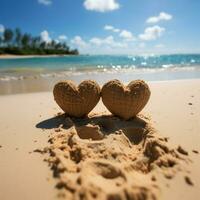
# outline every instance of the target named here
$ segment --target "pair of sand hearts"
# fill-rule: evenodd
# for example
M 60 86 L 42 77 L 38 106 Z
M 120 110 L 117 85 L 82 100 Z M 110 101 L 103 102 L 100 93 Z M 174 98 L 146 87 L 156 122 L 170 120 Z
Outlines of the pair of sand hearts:
M 126 87 L 118 80 L 112 80 L 103 85 L 102 90 L 96 81 L 90 80 L 85 80 L 77 86 L 71 81 L 64 81 L 57 83 L 54 87 L 53 93 L 54 95 L 54 99 L 64 112 L 70 116 L 78 117 L 82 117 L 87 115 L 97 104 L 101 97 L 104 104 L 111 113 L 124 119 L 129 119 L 136 116 L 144 107 L 147 103 L 149 99 L 150 95 L 150 90 L 148 86 L 144 81 L 140 80 L 131 81 Z

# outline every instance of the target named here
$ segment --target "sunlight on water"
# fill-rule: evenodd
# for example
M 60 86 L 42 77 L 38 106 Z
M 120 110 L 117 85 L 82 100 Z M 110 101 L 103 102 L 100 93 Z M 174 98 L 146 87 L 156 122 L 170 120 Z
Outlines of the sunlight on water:
M 172 72 L 187 71 L 189 75 L 189 71 L 193 71 L 192 74 L 194 74 L 194 71 L 199 71 L 200 67 L 200 55 L 192 55 L 188 54 L 184 55 L 145 55 L 139 56 L 127 55 L 129 56 L 121 55 L 117 56 L 117 55 L 112 56 L 108 55 L 94 55 L 90 56 L 86 55 L 74 56 L 50 57 L 41 57 L 13 59 L 4 59 L 0 60 L 0 81 L 20 80 L 32 77 L 32 78 L 37 79 L 38 77 L 42 78 L 57 77 L 61 77 L 65 78 L 69 76 L 75 76 L 97 74 L 95 75 L 105 73 L 114 75 L 118 73 L 123 75 L 130 74 L 136 74 L 150 73 L 152 77 L 152 73 L 158 73 L 167 71 L 167 73 Z

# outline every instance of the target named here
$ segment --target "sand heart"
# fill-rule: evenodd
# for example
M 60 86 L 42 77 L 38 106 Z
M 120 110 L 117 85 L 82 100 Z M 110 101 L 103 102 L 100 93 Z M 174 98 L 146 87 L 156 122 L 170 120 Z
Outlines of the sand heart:
M 54 93 L 54 98 L 57 103 L 65 113 L 66 113 L 70 116 L 78 117 L 82 117 L 86 115 L 95 107 L 98 102 L 100 98 L 100 88 L 98 84 L 94 81 L 90 80 L 86 80 L 81 83 L 78 87 L 71 81 L 63 81 L 58 83 L 54 86 L 53 95 Z
M 131 81 L 127 86 L 125 86 L 118 80 L 114 80 L 107 82 L 102 88 L 101 95 L 102 93 L 102 100 L 104 104 L 111 113 L 120 117 L 127 120 L 137 115 L 144 107 L 147 103 L 150 97 L 150 90 L 148 86 L 144 81 L 140 80 Z

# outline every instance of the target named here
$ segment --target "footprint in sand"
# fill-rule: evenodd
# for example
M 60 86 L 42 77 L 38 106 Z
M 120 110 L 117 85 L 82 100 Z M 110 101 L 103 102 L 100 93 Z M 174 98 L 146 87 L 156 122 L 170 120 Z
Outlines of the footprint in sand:
M 179 163 L 185 160 L 185 154 L 181 154 L 178 150 L 169 148 L 166 139 L 159 136 L 155 130 L 151 126 L 149 122 L 143 118 L 139 117 L 126 121 L 110 115 L 102 115 L 79 119 L 73 118 L 67 118 L 63 115 L 55 119 L 51 119 L 55 125 L 60 127 L 60 131 L 53 134 L 49 140 L 50 146 L 46 147 L 44 151 L 48 153 L 46 160 L 52 168 L 54 177 L 57 178 L 57 186 L 65 195 L 65 199 L 74 200 L 88 200 L 92 199 L 113 200 L 136 200 L 134 199 L 154 200 L 159 199 L 159 191 L 158 186 L 152 179 L 152 172 L 156 172 L 160 171 L 163 175 L 167 173 L 171 174 L 173 178 L 178 171 L 180 171 Z M 42 121 L 38 126 L 42 127 Z M 44 125 L 48 123 L 45 120 Z

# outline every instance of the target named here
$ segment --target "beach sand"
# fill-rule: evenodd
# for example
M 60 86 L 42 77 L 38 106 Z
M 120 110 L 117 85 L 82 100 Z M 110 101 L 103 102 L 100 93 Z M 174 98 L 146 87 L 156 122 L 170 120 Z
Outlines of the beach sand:
M 48 200 L 60 198 L 71 199 L 80 199 L 87 195 L 87 199 L 158 199 L 166 200 L 171 199 L 198 199 L 200 192 L 200 143 L 200 100 L 200 80 L 181 80 L 177 81 L 150 82 L 151 96 L 150 100 L 136 120 L 124 121 L 110 115 L 101 101 L 90 114 L 90 119 L 79 119 L 67 118 L 57 113 L 62 112 L 53 99 L 52 93 L 48 92 L 0 96 L 0 178 L 0 199 L 8 200 L 12 199 L 29 200 L 35 199 Z
M 9 59 L 24 58 L 34 58 L 37 57 L 35 58 L 42 57 L 53 57 L 68 56 L 66 55 L 20 55 L 6 54 L 0 54 L 0 59 Z

